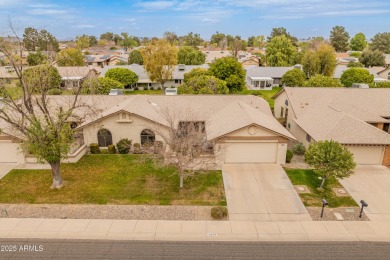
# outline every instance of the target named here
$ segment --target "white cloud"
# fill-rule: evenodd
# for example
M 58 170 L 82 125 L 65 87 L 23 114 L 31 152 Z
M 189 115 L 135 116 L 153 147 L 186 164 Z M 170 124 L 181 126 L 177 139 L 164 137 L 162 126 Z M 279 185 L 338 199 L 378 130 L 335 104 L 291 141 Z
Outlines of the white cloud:
M 166 9 L 173 7 L 176 5 L 176 1 L 147 1 L 143 2 L 138 2 L 136 5 L 145 9 L 153 10 L 157 10 Z
M 212 18 L 204 18 L 203 17 L 202 22 L 214 24 L 220 22 L 220 20 Z
M 67 10 L 61 9 L 48 9 L 38 8 L 36 9 L 32 9 L 27 12 L 27 13 L 35 15 L 60 15 L 67 14 L 68 12 Z
M 95 25 L 85 24 L 80 24 L 82 25 L 77 25 L 73 27 L 80 28 L 95 28 L 96 26 Z

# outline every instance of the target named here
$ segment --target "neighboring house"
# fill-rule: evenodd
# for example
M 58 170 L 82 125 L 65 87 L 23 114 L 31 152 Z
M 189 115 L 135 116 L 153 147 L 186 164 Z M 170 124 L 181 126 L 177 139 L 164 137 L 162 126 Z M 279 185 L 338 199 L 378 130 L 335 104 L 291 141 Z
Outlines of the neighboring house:
M 345 88 L 288 88 L 286 87 L 274 96 L 275 101 L 274 110 L 275 117 L 280 118 L 285 118 L 287 128 L 297 139 L 300 142 L 307 146 L 312 142 L 323 140 L 334 140 L 346 146 L 354 155 L 355 160 L 357 164 L 378 165 L 390 165 L 390 89 L 367 89 Z
M 288 71 L 293 70 L 291 69 L 297 68 L 302 69 L 301 65 L 297 64 L 297 65 L 290 67 L 264 67 L 252 66 L 246 68 L 246 84 L 248 89 L 257 90 L 272 90 L 273 86 L 278 86 L 282 84 L 281 80 L 283 75 Z
M 206 61 L 204 61 L 208 64 L 211 63 L 215 60 L 221 58 L 228 57 L 232 57 L 232 55 L 230 51 L 229 50 L 226 50 L 222 51 L 202 51 L 206 56 Z
M 351 57 L 349 52 L 345 52 L 347 53 L 336 53 L 336 58 L 338 66 L 339 65 L 347 65 L 351 62 L 357 62 L 359 61 L 358 58 L 354 57 Z
M 130 95 L 128 96 L 81 96 L 81 101 L 86 101 L 99 107 L 102 112 L 88 117 L 77 127 L 79 135 L 79 145 L 75 145 L 75 151 L 82 151 L 71 158 L 80 158 L 86 151 L 85 147 L 93 143 L 98 143 L 100 147 L 106 147 L 111 144 L 116 144 L 121 138 L 128 138 L 134 143 L 144 144 L 159 141 L 164 142 L 162 135 L 168 132 L 170 126 L 168 118 L 163 116 L 167 110 L 175 113 L 174 121 L 177 129 L 184 124 L 192 123 L 197 124 L 201 127 L 203 136 L 209 145 L 207 162 L 211 157 L 219 165 L 225 163 L 256 163 L 285 164 L 288 140 L 296 140 L 273 116 L 268 103 L 263 99 L 255 96 L 233 95 L 189 95 L 167 96 Z M 5 129 L 0 142 L 0 162 L 13 162 L 26 163 L 26 156 L 17 149 L 21 138 L 15 138 L 15 132 Z M 67 96 L 51 96 L 53 103 L 60 105 L 66 101 Z
M 4 67 L 0 67 L 0 80 L 4 80 L 5 82 L 9 84 L 13 80 L 18 79 L 17 74 L 16 76 L 15 69 L 11 66 L 2 66 Z
M 134 87 L 145 89 L 148 88 L 152 89 L 156 89 L 161 88 L 161 83 L 151 81 L 146 71 L 142 65 L 132 64 L 133 65 L 113 66 L 107 66 L 103 68 L 100 74 L 100 77 L 104 77 L 108 69 L 115 68 L 126 68 L 132 71 L 138 75 L 138 81 Z M 173 73 L 172 79 L 167 81 L 164 85 L 166 87 L 178 87 L 183 82 L 184 78 L 184 74 L 189 72 L 195 68 L 203 68 L 207 69 L 210 67 L 206 64 L 201 65 L 179 65 L 175 66 Z
M 114 55 L 108 54 L 106 55 L 85 55 L 85 62 L 87 66 L 98 66 L 103 68 L 103 67 L 111 65 L 115 65 L 120 62 L 123 61 L 127 62 L 127 60 L 125 60 L 121 57 L 117 55 Z
M 83 66 L 84 67 L 57 67 L 57 69 L 62 79 L 64 88 L 69 89 L 80 87 L 82 82 L 86 79 L 91 78 L 97 78 L 98 74 L 97 70 L 92 68 Z
M 334 71 L 333 76 L 334 79 L 340 79 L 342 75 L 346 70 L 351 69 L 345 65 L 337 65 Z M 376 69 L 368 68 L 362 68 L 368 70 L 374 77 L 374 82 L 383 82 L 383 78 L 382 78 L 377 74 Z M 362 83 L 360 82 L 355 82 L 358 83 Z
M 240 61 L 240 62 L 244 68 L 251 66 L 257 66 L 257 68 L 260 64 L 260 60 L 257 56 L 253 55 L 251 56 L 246 58 Z
M 370 70 L 374 72 L 381 78 L 385 80 L 390 81 L 390 67 L 371 67 Z

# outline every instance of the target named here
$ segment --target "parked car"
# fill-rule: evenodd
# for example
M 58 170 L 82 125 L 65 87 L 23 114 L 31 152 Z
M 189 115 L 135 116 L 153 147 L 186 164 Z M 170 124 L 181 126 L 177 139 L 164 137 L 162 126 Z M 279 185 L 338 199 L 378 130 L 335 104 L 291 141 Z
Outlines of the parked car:
M 123 95 L 123 90 L 121 89 L 111 89 L 109 93 L 110 96 Z

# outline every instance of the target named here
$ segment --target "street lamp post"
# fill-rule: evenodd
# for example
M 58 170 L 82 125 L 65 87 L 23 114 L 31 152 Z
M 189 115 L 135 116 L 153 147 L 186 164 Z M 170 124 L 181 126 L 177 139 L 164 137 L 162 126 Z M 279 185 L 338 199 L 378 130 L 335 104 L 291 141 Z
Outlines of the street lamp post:
M 323 215 L 325 206 L 329 205 L 328 204 L 328 202 L 324 199 L 322 199 L 322 205 L 321 216 L 320 216 L 322 219 Z
M 361 205 L 360 215 L 359 213 L 359 218 L 363 217 L 362 216 L 364 207 L 367 207 L 369 205 L 363 200 L 360 201 L 360 202 L 362 206 Z

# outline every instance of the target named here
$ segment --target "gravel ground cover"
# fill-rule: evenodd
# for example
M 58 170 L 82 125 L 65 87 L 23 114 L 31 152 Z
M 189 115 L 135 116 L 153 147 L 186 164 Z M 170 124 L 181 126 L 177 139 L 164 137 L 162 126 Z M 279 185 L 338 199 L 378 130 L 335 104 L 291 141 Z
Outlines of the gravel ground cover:
M 25 204 L 0 204 L 0 218 L 55 218 L 64 219 L 68 218 L 73 219 L 115 219 L 138 220 L 212 220 L 210 213 L 211 206 L 162 206 L 140 205 L 70 205 L 48 204 L 35 204 L 31 205 Z

